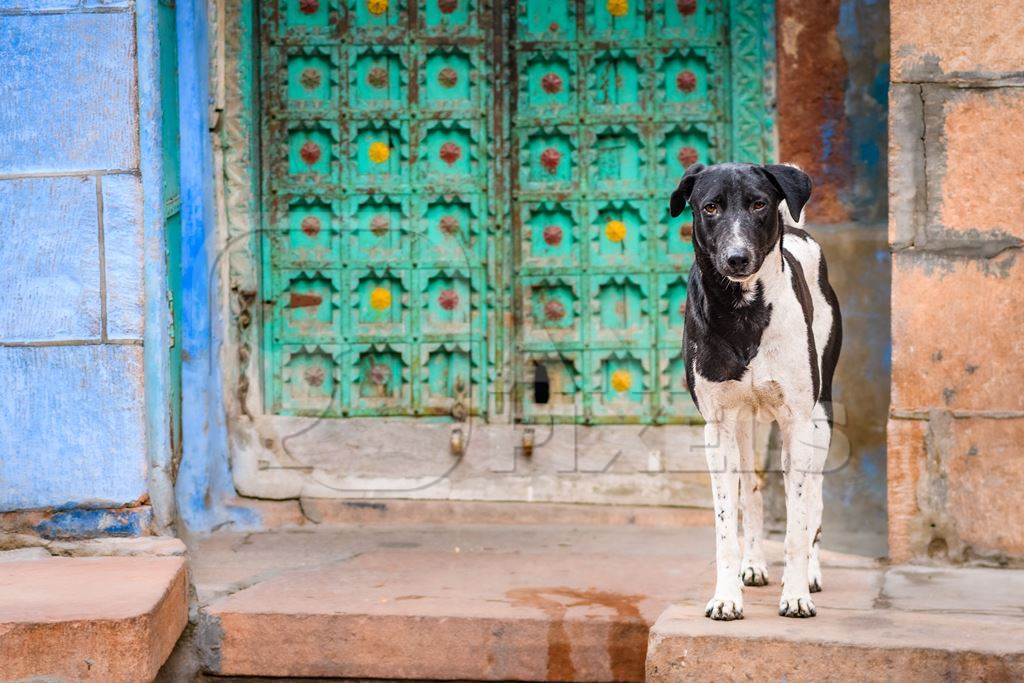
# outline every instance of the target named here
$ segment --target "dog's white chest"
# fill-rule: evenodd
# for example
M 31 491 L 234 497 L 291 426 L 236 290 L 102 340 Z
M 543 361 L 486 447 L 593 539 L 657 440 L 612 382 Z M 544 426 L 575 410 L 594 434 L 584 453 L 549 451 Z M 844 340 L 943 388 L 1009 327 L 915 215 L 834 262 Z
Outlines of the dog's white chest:
M 798 303 L 788 295 L 773 302 L 773 316 L 762 336 L 757 352 L 751 360 L 744 375 L 738 380 L 721 382 L 710 381 L 695 372 L 695 392 L 701 405 L 714 409 L 747 408 L 763 421 L 788 418 L 794 409 L 809 411 L 814 403 L 807 340 L 807 327 Z

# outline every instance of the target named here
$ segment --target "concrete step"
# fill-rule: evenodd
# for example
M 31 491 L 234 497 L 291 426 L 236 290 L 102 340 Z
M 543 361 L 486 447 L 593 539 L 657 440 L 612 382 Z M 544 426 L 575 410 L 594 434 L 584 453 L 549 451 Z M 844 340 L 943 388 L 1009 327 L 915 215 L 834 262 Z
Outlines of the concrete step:
M 152 681 L 188 622 L 186 563 L 182 557 L 47 557 L 31 558 L 39 549 L 21 554 L 29 558 L 0 563 L 0 680 L 135 681 Z

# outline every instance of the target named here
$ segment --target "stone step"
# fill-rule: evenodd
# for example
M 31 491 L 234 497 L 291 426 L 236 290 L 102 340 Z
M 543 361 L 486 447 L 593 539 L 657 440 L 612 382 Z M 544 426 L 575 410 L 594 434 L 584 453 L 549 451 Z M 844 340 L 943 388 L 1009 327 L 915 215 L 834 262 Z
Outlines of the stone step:
M 19 559 L 0 563 L 0 680 L 147 681 L 152 681 L 188 622 L 186 563 L 182 557 L 93 557 L 85 558 L 47 557 L 35 559 Z
M 892 609 L 841 609 L 821 607 L 814 619 L 787 619 L 777 616 L 773 605 L 757 604 L 746 606 L 742 621 L 716 622 L 704 617 L 702 604 L 673 605 L 661 615 L 651 630 L 646 663 L 647 680 L 652 683 L 672 683 L 691 680 L 784 680 L 790 683 L 805 681 L 879 681 L 920 682 L 981 680 L 992 681 L 1024 680 L 1024 619 L 999 615 L 904 611 Z
M 814 596 L 819 616 L 805 621 L 777 617 L 782 548 L 776 541 L 767 543 L 770 586 L 745 590 L 745 620 L 713 623 L 702 615 L 715 583 L 713 530 L 702 528 L 488 525 L 366 525 L 314 530 L 215 535 L 193 548 L 193 571 L 202 608 L 197 640 L 205 649 L 205 671 L 218 676 L 441 680 L 620 681 L 661 680 L 865 680 L 1022 679 L 1024 675 L 1024 571 L 883 566 L 866 557 L 823 552 L 825 591 Z
M 205 611 L 205 632 L 219 635 L 207 671 L 221 675 L 408 679 L 641 681 L 644 674 L 644 656 L 650 625 L 679 592 L 686 569 L 673 558 L 654 558 L 640 563 L 636 557 L 441 553 L 415 552 L 376 552 L 318 569 L 290 572 L 215 601 Z

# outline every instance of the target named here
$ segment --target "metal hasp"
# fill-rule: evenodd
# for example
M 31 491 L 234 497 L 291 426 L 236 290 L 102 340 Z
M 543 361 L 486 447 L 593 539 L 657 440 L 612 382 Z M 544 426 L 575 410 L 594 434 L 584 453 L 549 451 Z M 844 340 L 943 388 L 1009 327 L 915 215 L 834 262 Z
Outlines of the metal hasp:
M 669 219 L 666 199 L 686 166 L 696 161 L 767 160 L 773 151 L 767 70 L 773 3 L 748 0 L 633 0 L 482 2 L 478 0 L 273 0 L 261 4 L 263 262 L 265 394 L 269 411 L 281 415 L 489 417 L 511 388 L 512 418 L 524 422 L 665 423 L 690 421 L 696 413 L 687 394 L 681 344 L 687 272 L 692 259 L 689 219 Z M 545 379 L 544 391 L 533 390 L 538 375 Z

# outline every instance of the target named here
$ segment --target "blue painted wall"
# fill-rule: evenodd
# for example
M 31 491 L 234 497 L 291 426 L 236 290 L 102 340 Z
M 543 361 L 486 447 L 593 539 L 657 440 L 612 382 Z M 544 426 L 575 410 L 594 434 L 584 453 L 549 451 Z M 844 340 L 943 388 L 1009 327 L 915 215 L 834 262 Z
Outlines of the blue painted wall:
M 214 167 L 209 129 L 209 43 L 207 29 L 206 3 L 202 0 L 177 0 L 177 19 L 181 137 L 181 288 L 182 400 L 181 413 L 183 450 L 175 484 L 176 504 L 180 520 L 192 531 L 206 531 L 229 523 L 235 528 L 254 528 L 260 520 L 252 510 L 233 505 L 236 496 L 229 468 L 227 436 L 219 358 L 221 343 L 217 298 L 220 285 L 215 265 L 218 246 L 213 196 Z
M 138 506 L 149 493 L 146 385 L 145 314 L 145 251 L 147 234 L 144 225 L 140 112 L 135 5 L 127 0 L 0 0 L 0 258 L 0 427 L 0 511 L 57 506 L 64 508 Z M 65 510 L 49 534 L 86 533 L 89 525 L 111 524 L 103 515 L 80 515 Z M 143 531 L 134 520 L 112 526 L 118 533 Z

